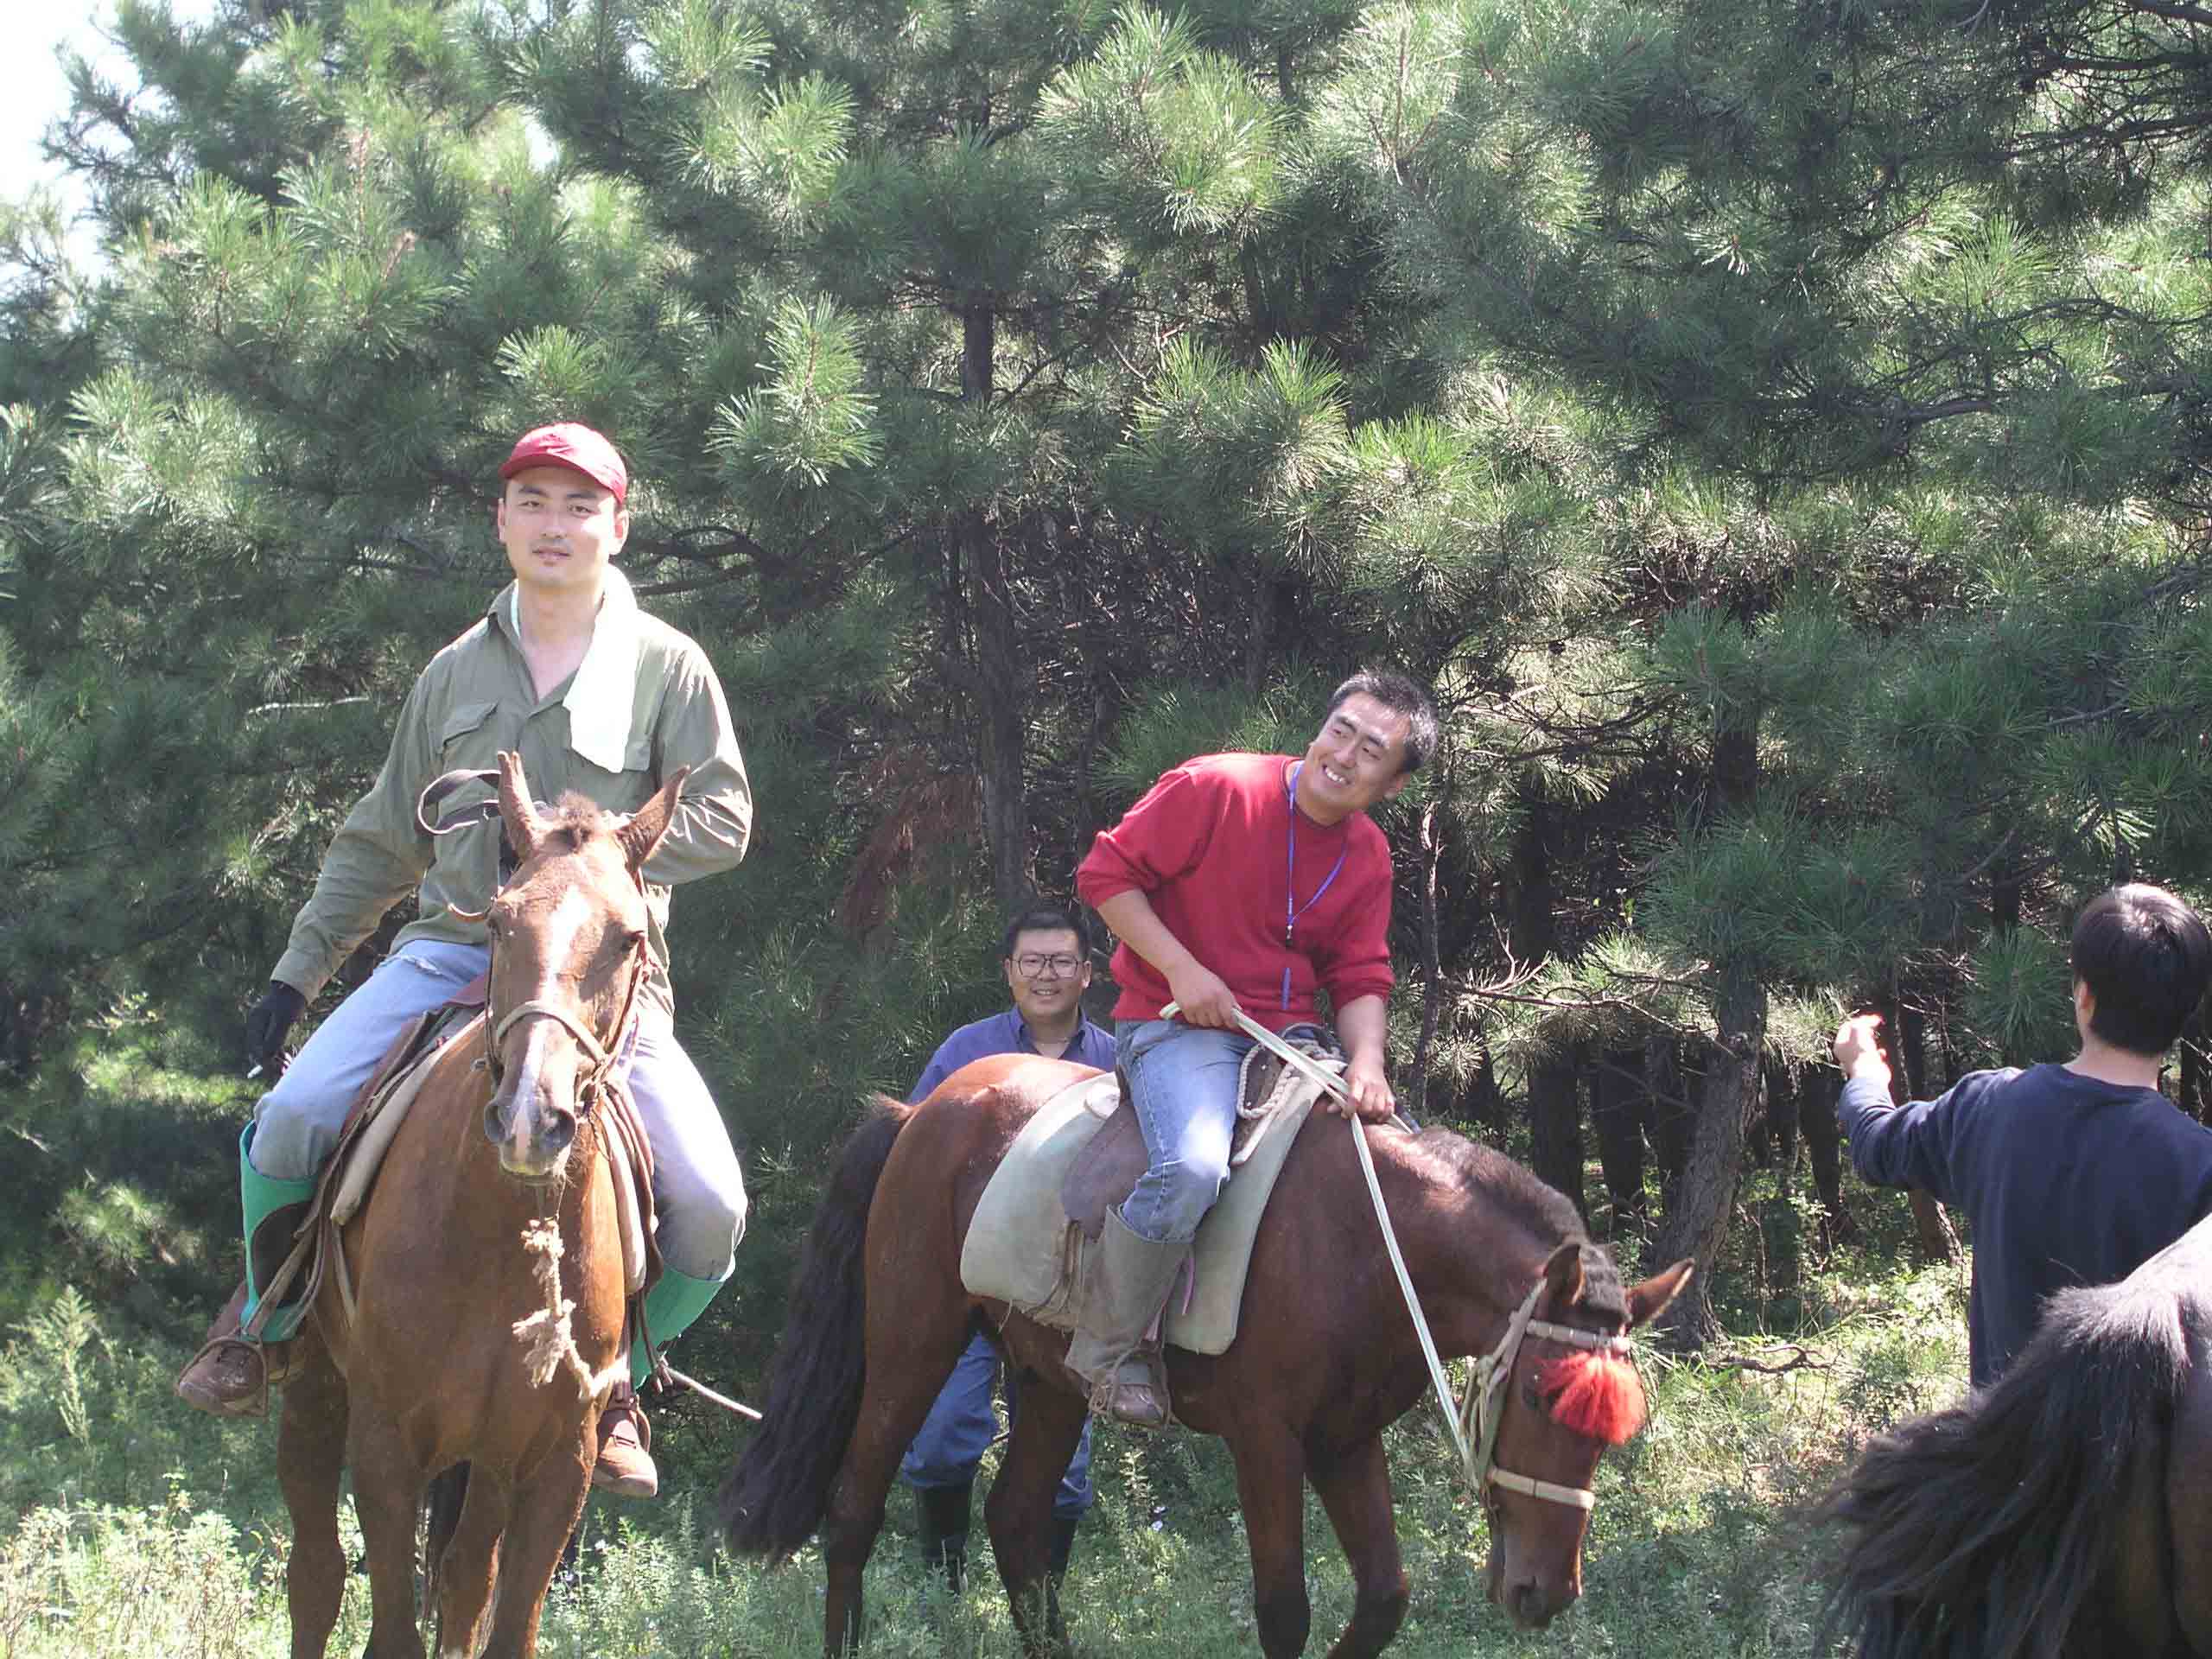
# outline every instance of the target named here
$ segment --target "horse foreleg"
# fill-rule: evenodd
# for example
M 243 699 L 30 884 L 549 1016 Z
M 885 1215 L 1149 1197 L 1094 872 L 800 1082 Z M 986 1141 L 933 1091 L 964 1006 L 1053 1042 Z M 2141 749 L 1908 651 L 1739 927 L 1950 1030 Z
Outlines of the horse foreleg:
M 1252 1564 L 1255 1618 L 1262 1651 L 1268 1659 L 1286 1659 L 1302 1652 L 1309 1632 L 1311 1612 L 1305 1581 L 1303 1541 L 1305 1459 L 1298 1437 L 1279 1424 L 1243 1426 L 1230 1442 Z
M 416 1527 L 427 1479 L 397 1427 L 387 1421 L 365 1431 L 357 1420 L 353 1427 L 348 1457 L 354 1471 L 354 1501 L 366 1549 L 371 1581 L 372 1617 L 368 1659 L 424 1659 L 425 1649 L 417 1624 L 416 1598 Z
M 510 1487 L 486 1471 L 471 1466 L 467 1470 L 467 1486 L 460 1514 L 436 1564 L 438 1648 L 441 1655 L 474 1655 L 477 1652 L 482 1621 L 498 1576 L 500 1539 L 512 1507 Z
M 321 1659 L 340 1611 L 347 1567 L 336 1522 L 344 1459 L 347 1415 L 346 1388 L 311 1332 L 295 1340 L 315 1344 L 315 1352 L 284 1390 L 277 1453 L 280 1484 L 293 1527 L 293 1545 L 286 1572 L 292 1659 Z
M 1025 1651 L 1032 1655 L 1065 1654 L 1071 1649 L 1054 1588 L 1048 1580 L 1052 1509 L 1060 1478 L 1080 1440 L 1085 1413 L 1084 1402 L 1072 1394 L 1033 1376 L 1023 1382 L 1007 1454 L 986 1504 L 986 1520 L 1000 1576 L 1007 1589 L 1013 1618 Z
M 1370 1659 L 1391 1641 L 1400 1626 L 1409 1600 L 1409 1586 L 1403 1572 L 1391 1500 L 1386 1455 L 1379 1435 L 1360 1443 L 1313 1471 L 1312 1478 L 1352 1570 L 1357 1596 L 1352 1618 L 1329 1651 L 1330 1659 Z
M 574 1444 L 558 1447 L 524 1480 L 516 1484 L 499 1552 L 498 1593 L 484 1659 L 527 1659 L 533 1653 L 545 1597 L 562 1554 L 583 1510 L 594 1459 L 597 1413 L 587 1413 Z

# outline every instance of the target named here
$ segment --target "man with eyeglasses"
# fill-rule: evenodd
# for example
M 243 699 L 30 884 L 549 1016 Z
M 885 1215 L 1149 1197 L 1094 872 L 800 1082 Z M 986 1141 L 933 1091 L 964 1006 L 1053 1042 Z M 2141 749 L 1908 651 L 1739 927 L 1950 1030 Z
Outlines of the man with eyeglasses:
M 1038 907 L 1014 917 L 1002 935 L 1001 959 L 1013 1007 L 957 1029 L 940 1044 L 907 1099 L 921 1102 L 951 1072 L 976 1059 L 1003 1053 L 1033 1053 L 1109 1070 L 1114 1065 L 1114 1039 L 1083 1014 L 1081 998 L 1092 979 L 1088 933 L 1081 919 L 1055 908 Z M 975 1474 L 998 1428 L 991 1393 L 998 1357 L 988 1337 L 978 1332 L 964 1351 L 904 1459 L 900 1476 L 917 1491 L 918 1534 L 925 1567 L 942 1573 L 956 1594 L 962 1589 Z M 1078 1522 L 1094 1500 L 1090 1480 L 1090 1435 L 1088 1421 L 1056 1496 L 1049 1571 L 1055 1584 L 1065 1575 Z

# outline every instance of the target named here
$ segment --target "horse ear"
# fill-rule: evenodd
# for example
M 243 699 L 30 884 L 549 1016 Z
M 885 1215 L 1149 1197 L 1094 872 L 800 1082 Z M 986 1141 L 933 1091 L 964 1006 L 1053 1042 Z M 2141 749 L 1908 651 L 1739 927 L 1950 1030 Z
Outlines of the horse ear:
M 617 832 L 631 868 L 639 871 L 666 834 L 690 767 L 680 767 L 653 796 Z
M 1693 1259 L 1682 1259 L 1662 1272 L 1643 1281 L 1628 1291 L 1625 1299 L 1630 1316 L 1629 1323 L 1631 1329 L 1645 1325 L 1666 1309 L 1690 1281 L 1695 1269 Z
M 518 864 L 528 861 L 535 854 L 537 843 L 543 832 L 543 824 L 534 805 L 518 753 L 503 750 L 498 756 L 499 806 L 506 834 Z
M 1542 1272 L 1548 1292 L 1545 1300 L 1554 1311 L 1562 1312 L 1573 1306 L 1581 1296 L 1584 1281 L 1580 1244 L 1571 1241 L 1557 1247 L 1546 1262 Z

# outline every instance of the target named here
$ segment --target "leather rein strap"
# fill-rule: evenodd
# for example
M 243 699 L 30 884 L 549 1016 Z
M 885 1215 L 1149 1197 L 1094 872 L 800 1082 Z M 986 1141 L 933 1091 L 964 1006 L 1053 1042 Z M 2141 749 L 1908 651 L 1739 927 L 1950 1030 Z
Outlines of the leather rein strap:
M 1503 1338 L 1490 1355 L 1475 1360 L 1466 1398 L 1455 1407 L 1450 1385 L 1390 1222 L 1367 1141 L 1365 1124 L 1355 1111 L 1350 1117 L 1357 1152 L 1389 1253 L 1428 1367 L 1437 1399 L 1470 1485 L 1480 1499 L 1494 1486 L 1589 1511 L 1597 1502 L 1592 1490 L 1536 1479 L 1499 1467 L 1494 1450 L 1506 1402 L 1506 1389 L 1522 1344 L 1529 1336 L 1602 1352 L 1625 1355 L 1634 1351 L 1630 1339 L 1533 1319 L 1544 1285 L 1540 1278 L 1510 1319 Z M 1351 1098 L 1339 1078 L 1240 1011 L 1236 1015 L 1245 1033 L 1347 1104 Z M 1176 1005 L 1169 1004 L 1160 1017 L 1173 1017 Z

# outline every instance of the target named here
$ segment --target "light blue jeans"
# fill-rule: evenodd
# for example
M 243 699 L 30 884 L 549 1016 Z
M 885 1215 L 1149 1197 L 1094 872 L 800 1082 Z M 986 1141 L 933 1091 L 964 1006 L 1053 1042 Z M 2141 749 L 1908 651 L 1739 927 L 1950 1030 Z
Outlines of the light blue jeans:
M 1226 1184 L 1236 1120 L 1238 1078 L 1243 1058 L 1256 1045 L 1245 1033 L 1190 1027 L 1174 1020 L 1116 1020 L 1116 1058 L 1128 1086 L 1149 1158 L 1148 1166 L 1121 1207 L 1122 1218 L 1132 1233 L 1156 1243 L 1188 1242 Z M 1301 1024 L 1283 1034 L 1326 1038 L 1319 1027 Z
M 400 946 L 316 1028 L 257 1108 L 250 1154 L 254 1168 L 272 1179 L 311 1179 L 332 1152 L 350 1104 L 410 1019 L 442 1003 L 486 968 L 489 952 L 482 946 L 415 939 Z M 668 1268 L 695 1279 L 719 1281 L 729 1275 L 745 1224 L 747 1204 L 736 1154 L 706 1084 L 677 1040 L 664 1015 L 647 1006 L 626 1059 L 628 1082 L 653 1153 L 658 1245 Z
M 963 1351 L 901 1463 L 900 1478 L 917 1488 L 953 1488 L 972 1483 L 983 1455 L 997 1434 L 998 1421 L 991 1397 L 999 1357 L 988 1338 L 978 1332 Z M 1090 1425 L 1088 1420 L 1056 1494 L 1053 1510 L 1057 1517 L 1071 1521 L 1085 1514 L 1095 1500 L 1089 1474 L 1091 1453 Z M 1007 1379 L 1009 1415 L 1019 1411 L 1013 1376 Z

